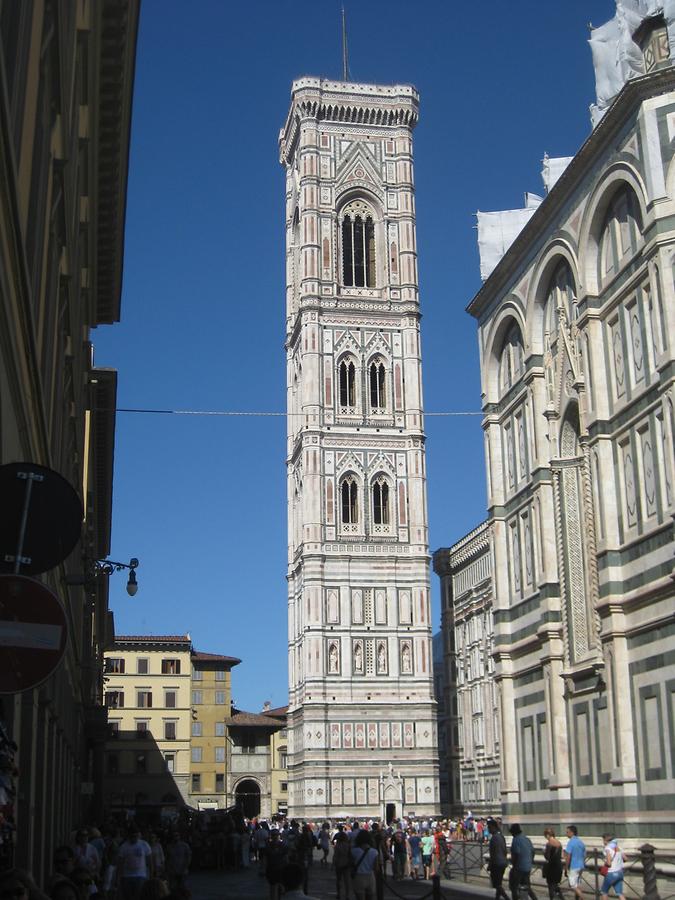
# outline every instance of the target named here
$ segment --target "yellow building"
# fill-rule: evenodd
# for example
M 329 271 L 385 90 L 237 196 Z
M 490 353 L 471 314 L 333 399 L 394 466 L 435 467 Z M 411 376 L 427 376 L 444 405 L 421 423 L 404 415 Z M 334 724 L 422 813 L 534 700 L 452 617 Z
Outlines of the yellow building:
M 272 733 L 270 737 L 270 762 L 271 806 L 272 814 L 286 814 L 288 807 L 288 783 L 287 760 L 288 747 L 287 716 L 288 707 L 269 708 L 269 704 L 266 703 L 263 708 L 263 714 L 277 721 L 282 725 L 281 729 Z
M 230 805 L 227 796 L 227 770 L 229 750 L 225 719 L 231 712 L 231 669 L 241 661 L 229 656 L 193 651 L 192 656 L 192 706 L 190 784 L 190 804 L 199 809 L 225 808 Z
M 13 863 L 30 871 L 41 884 L 51 870 L 53 851 L 79 823 L 99 820 L 102 809 L 101 781 L 106 730 L 102 694 L 103 651 L 109 636 L 107 577 L 94 578 L 95 562 L 109 553 L 117 373 L 94 368 L 90 329 L 119 321 L 132 95 L 139 10 L 139 0 L 0 0 L 0 466 L 29 461 L 58 472 L 78 494 L 84 511 L 80 538 L 67 559 L 37 577 L 57 595 L 66 610 L 69 634 L 65 655 L 55 672 L 38 687 L 3 696 L 0 748 L 13 754 L 18 773 L 13 780 L 15 835 L 7 817 L 0 821 L 0 868 Z M 10 514 L 6 496 L 0 496 L 0 519 Z M 0 559 L 15 551 L 0 548 Z
M 106 745 L 105 800 L 108 809 L 162 807 L 172 810 L 186 804 L 190 805 L 190 757 L 192 714 L 192 643 L 189 635 L 117 636 L 113 646 L 105 655 L 105 700 L 108 711 L 109 738 Z

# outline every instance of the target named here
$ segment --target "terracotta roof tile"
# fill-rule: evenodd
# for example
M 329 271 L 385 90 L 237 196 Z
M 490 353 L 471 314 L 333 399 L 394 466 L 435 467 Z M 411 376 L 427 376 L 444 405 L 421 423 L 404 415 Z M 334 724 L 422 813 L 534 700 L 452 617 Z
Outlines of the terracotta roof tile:
M 192 654 L 193 661 L 202 662 L 225 662 L 232 666 L 239 664 L 242 660 L 230 656 L 217 654 L 194 651 Z
M 283 727 L 280 722 L 275 721 L 273 717 L 269 717 L 262 714 L 255 713 L 233 709 L 231 716 L 224 719 L 225 723 L 230 727 L 261 727 L 273 729 Z
M 171 643 L 182 643 L 191 644 L 191 639 L 189 635 L 115 635 L 115 643 L 136 642 Z
M 288 705 L 280 707 L 264 710 L 263 710 L 262 714 L 268 716 L 278 718 L 285 718 L 287 714 L 288 710 Z

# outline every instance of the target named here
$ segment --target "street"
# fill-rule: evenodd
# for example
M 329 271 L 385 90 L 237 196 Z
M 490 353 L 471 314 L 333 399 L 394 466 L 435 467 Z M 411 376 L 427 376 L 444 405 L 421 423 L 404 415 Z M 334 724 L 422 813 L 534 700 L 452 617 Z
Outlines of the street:
M 268 900 L 269 889 L 266 879 L 260 875 L 256 864 L 236 872 L 200 871 L 191 874 L 188 883 L 194 900 Z M 337 896 L 334 871 L 330 865 L 322 866 L 317 861 L 310 870 L 308 894 L 321 900 L 336 900 Z M 432 886 L 430 881 L 414 881 L 409 878 L 402 882 L 396 882 L 388 875 L 384 887 L 384 899 L 391 900 L 396 897 L 417 900 L 430 895 Z M 461 883 L 443 879 L 442 884 L 442 895 L 453 900 L 486 900 L 493 897 L 494 892 L 487 887 Z

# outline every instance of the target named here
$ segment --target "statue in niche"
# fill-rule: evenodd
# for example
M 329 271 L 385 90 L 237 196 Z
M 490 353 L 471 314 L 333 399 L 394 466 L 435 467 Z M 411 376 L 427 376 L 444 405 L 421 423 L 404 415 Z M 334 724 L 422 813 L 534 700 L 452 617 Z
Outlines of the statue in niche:
M 363 671 L 363 651 L 361 643 L 357 643 L 354 647 L 353 655 L 354 669 L 355 672 L 359 673 Z
M 329 673 L 337 673 L 339 670 L 339 666 L 338 651 L 336 643 L 331 643 L 329 650 Z
M 406 674 L 410 674 L 412 671 L 411 658 L 411 654 L 410 645 L 407 643 L 405 643 L 402 648 L 401 659 L 401 667 L 402 673 Z
M 379 672 L 386 672 L 386 649 L 384 643 L 380 643 L 378 646 L 378 650 L 377 663 Z

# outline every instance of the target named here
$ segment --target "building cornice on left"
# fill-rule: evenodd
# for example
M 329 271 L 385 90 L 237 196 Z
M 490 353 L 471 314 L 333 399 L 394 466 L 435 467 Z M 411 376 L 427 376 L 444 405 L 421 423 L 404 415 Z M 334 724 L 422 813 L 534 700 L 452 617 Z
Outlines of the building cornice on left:
M 129 150 L 131 126 L 132 88 L 134 79 L 140 0 L 101 0 L 95 7 L 100 24 L 95 33 L 99 35 L 98 86 L 97 96 L 91 106 L 96 112 L 94 136 L 97 144 L 96 201 L 95 220 L 97 247 L 95 282 L 96 294 L 93 325 L 110 324 L 119 320 L 120 313 Z

